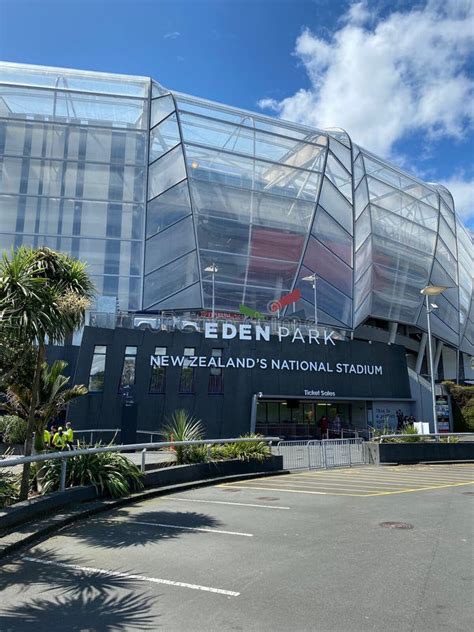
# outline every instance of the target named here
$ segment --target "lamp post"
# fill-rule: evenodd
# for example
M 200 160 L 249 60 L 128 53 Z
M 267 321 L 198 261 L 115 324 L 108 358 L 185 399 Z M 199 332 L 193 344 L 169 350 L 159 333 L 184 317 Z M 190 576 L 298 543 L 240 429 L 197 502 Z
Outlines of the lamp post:
M 205 272 L 210 272 L 212 275 L 212 318 L 214 318 L 215 310 L 215 275 L 218 271 L 218 269 L 217 265 L 213 262 L 211 265 L 205 268 Z
M 425 296 L 425 303 L 427 315 L 428 344 L 429 352 L 430 376 L 431 380 L 432 402 L 432 409 L 434 429 L 436 435 L 438 431 L 437 422 L 436 405 L 435 386 L 433 355 L 431 332 L 430 313 L 439 307 L 433 303 L 430 303 L 430 298 L 441 294 L 449 287 L 445 286 L 427 285 L 419 292 Z
M 315 325 L 317 326 L 318 322 L 317 309 L 317 296 L 316 283 L 318 279 L 317 275 L 314 272 L 313 274 L 305 277 L 304 276 L 302 280 L 307 282 L 311 282 L 314 292 L 314 315 Z

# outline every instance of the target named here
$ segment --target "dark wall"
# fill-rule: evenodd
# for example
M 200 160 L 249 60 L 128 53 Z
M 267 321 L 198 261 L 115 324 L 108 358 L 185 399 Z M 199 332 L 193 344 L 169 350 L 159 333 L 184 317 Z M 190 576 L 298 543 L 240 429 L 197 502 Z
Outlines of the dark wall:
M 94 345 L 107 345 L 104 392 L 91 393 L 72 404 L 68 415 L 77 428 L 113 428 L 121 426 L 123 398 L 119 390 L 125 346 L 137 346 L 136 382 L 133 395 L 136 407 L 138 429 L 157 430 L 165 418 L 178 408 L 183 408 L 205 422 L 207 437 L 235 436 L 249 431 L 252 394 L 305 396 L 305 390 L 328 390 L 335 393 L 333 399 L 363 398 L 368 400 L 379 398 L 387 400 L 410 397 L 405 351 L 403 347 L 360 341 L 338 341 L 334 347 L 284 340 L 280 343 L 275 336 L 269 341 L 211 340 L 198 333 L 144 331 L 127 329 L 114 329 L 86 328 L 79 354 L 74 382 L 88 384 Z M 168 366 L 166 370 L 166 393 L 153 395 L 148 392 L 151 372 L 150 359 L 156 346 L 166 346 L 168 355 L 182 356 L 184 347 L 195 347 L 197 356 L 211 357 L 213 347 L 223 349 L 223 362 L 230 358 L 266 358 L 269 366 L 272 359 L 322 362 L 335 369 L 336 363 L 383 365 L 383 375 L 365 375 L 288 370 L 223 368 L 224 394 L 208 394 L 209 368 L 195 367 L 194 394 L 179 394 L 181 368 Z

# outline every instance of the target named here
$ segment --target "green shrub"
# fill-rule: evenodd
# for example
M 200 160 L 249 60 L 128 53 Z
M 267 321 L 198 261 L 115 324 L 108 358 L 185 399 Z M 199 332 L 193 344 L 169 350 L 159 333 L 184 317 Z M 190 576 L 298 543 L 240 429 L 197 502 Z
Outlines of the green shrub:
M 412 425 L 407 425 L 404 429 L 403 434 L 410 435 L 412 436 L 407 437 L 402 437 L 399 442 L 417 442 L 421 440 L 422 438 L 418 435 L 418 431 L 417 428 Z
M 133 490 L 143 489 L 143 475 L 138 467 L 120 453 L 107 452 L 109 453 L 99 453 L 79 455 L 67 459 L 67 467 L 66 486 L 94 485 L 102 494 L 114 497 L 126 496 Z M 59 490 L 61 464 L 60 460 L 50 460 L 44 462 L 35 470 L 33 478 L 34 482 L 39 473 L 43 493 Z M 84 444 L 78 444 L 78 449 L 88 447 Z M 99 443 L 94 447 L 102 447 Z
M 250 442 L 240 442 L 211 446 L 211 456 L 212 460 L 227 460 L 231 459 L 248 460 L 253 460 L 262 461 L 271 456 L 271 449 L 268 444 L 260 440 L 262 435 L 248 434 L 241 438 L 254 438 L 257 440 Z
M 6 415 L 0 418 L 0 431 L 3 435 L 3 439 L 4 443 L 9 445 L 18 444 L 24 444 L 26 437 L 26 433 L 27 423 L 22 419 L 14 415 Z
M 0 470 L 0 509 L 12 504 L 18 500 L 19 492 L 19 488 L 17 478 L 10 472 Z
M 188 414 L 185 409 L 179 409 L 173 413 L 167 424 L 163 428 L 160 434 L 166 441 L 196 441 L 201 440 L 204 436 L 204 428 L 200 420 Z M 191 459 L 198 459 L 201 453 L 196 451 L 196 446 L 191 447 L 183 446 L 172 446 L 176 456 L 176 461 L 178 465 L 192 462 L 203 462 L 198 460 L 188 460 Z

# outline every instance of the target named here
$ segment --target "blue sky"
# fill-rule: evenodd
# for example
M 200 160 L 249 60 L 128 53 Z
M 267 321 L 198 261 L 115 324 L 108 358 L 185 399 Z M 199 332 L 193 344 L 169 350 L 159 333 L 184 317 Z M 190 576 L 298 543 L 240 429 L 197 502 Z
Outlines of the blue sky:
M 468 0 L 368 0 L 362 3 L 345 0 L 89 0 L 0 0 L 0 56 L 2 60 L 152 76 L 168 88 L 320 127 L 344 126 L 356 142 L 427 180 L 445 183 L 454 193 L 456 204 L 469 225 L 474 228 L 473 168 L 473 3 Z

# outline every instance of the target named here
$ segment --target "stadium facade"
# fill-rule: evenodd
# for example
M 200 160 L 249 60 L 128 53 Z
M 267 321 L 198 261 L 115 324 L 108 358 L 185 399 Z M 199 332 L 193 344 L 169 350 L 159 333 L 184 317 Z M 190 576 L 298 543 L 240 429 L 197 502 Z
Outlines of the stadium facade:
M 421 289 L 428 285 L 445 286 L 431 311 L 436 379 L 472 379 L 471 357 L 474 353 L 473 252 L 471 237 L 457 214 L 451 193 L 441 185 L 423 182 L 361 148 L 341 129 L 319 130 L 172 92 L 149 78 L 4 63 L 0 65 L 0 245 L 3 251 L 22 244 L 51 246 L 86 261 L 97 288 L 97 303 L 79 348 L 65 349 L 77 380 L 90 384 L 90 393 L 72 412 L 82 426 L 110 427 L 104 408 L 119 415 L 127 400 L 140 429 L 154 429 L 164 414 L 183 406 L 208 421 L 209 434 L 233 434 L 257 426 L 263 430 L 311 436 L 320 415 L 339 416 L 352 428 L 394 419 L 396 410 L 430 420 L 427 350 L 427 313 Z M 358 367 L 382 366 L 387 361 L 383 376 L 357 372 L 348 377 L 337 373 L 336 364 Z M 267 369 L 228 365 L 228 357 L 264 359 Z M 302 370 L 299 363 L 317 361 L 334 371 Z M 271 364 L 285 359 L 297 362 L 282 371 Z M 440 417 L 446 418 L 445 397 L 439 390 Z M 218 358 L 194 367 L 192 358 Z M 251 327 L 262 326 L 259 341 Z M 150 358 L 168 357 L 163 366 Z

